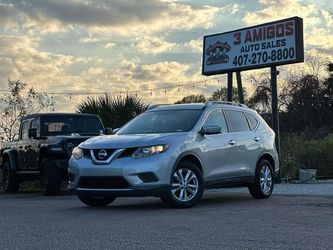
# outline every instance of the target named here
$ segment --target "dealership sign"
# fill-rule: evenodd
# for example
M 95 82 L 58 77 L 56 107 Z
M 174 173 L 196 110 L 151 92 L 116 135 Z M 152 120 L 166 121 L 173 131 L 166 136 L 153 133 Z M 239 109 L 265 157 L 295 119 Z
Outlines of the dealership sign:
M 202 75 L 209 75 L 267 67 L 295 63 L 304 61 L 303 30 L 303 20 L 299 16 L 277 21 L 228 32 L 205 36 L 203 46 L 203 58 Z

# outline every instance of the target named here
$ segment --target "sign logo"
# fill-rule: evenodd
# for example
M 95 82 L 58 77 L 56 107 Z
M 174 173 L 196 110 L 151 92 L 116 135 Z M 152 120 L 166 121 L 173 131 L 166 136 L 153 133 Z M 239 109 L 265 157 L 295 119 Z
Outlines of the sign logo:
M 228 63 L 229 61 L 229 57 L 227 53 L 228 52 L 231 50 L 231 46 L 226 42 L 222 43 L 219 41 L 218 40 L 215 44 L 211 45 L 206 49 L 205 53 L 208 57 L 206 63 L 208 65 L 219 64 L 224 63 Z
M 98 157 L 102 160 L 103 160 L 107 157 L 107 153 L 106 150 L 103 149 L 98 152 Z

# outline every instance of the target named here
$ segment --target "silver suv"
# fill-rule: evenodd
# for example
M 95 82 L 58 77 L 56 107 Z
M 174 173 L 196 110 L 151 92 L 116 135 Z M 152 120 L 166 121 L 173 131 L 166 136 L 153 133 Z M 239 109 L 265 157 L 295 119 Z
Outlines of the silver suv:
M 124 125 L 115 135 L 94 137 L 82 143 L 74 149 L 69 164 L 69 183 L 68 188 L 76 193 L 81 201 L 90 206 L 106 206 L 119 196 L 158 196 L 168 205 L 181 208 L 193 206 L 201 199 L 204 189 L 213 188 L 243 186 L 248 187 L 252 196 L 257 199 L 268 198 L 272 194 L 275 176 L 279 169 L 278 155 L 275 146 L 275 134 L 258 114 L 244 105 L 225 102 L 210 102 L 206 104 L 187 104 L 158 106 L 143 113 Z

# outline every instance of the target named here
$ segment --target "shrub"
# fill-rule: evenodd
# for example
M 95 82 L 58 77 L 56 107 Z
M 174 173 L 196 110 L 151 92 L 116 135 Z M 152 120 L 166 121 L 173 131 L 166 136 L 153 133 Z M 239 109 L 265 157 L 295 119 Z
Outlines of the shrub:
M 282 178 L 298 178 L 298 168 L 312 168 L 318 170 L 317 175 L 325 177 L 328 176 L 333 176 L 333 134 L 330 134 L 325 137 L 321 139 L 309 139 L 303 135 L 296 135 L 286 136 L 281 138 L 281 174 Z

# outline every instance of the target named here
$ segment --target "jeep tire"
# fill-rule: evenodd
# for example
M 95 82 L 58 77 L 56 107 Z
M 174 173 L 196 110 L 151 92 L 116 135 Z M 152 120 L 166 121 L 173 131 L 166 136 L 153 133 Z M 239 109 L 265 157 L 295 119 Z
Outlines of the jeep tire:
M 3 164 L 2 177 L 4 192 L 7 193 L 14 193 L 18 192 L 19 186 L 19 182 L 17 178 L 16 174 L 11 168 L 10 163 L 11 162 L 7 161 Z
M 57 196 L 60 190 L 61 180 L 62 182 L 61 174 L 60 170 L 57 167 L 53 160 L 49 158 L 44 158 L 41 160 L 40 167 L 40 176 L 41 190 L 43 195 L 48 196 Z

